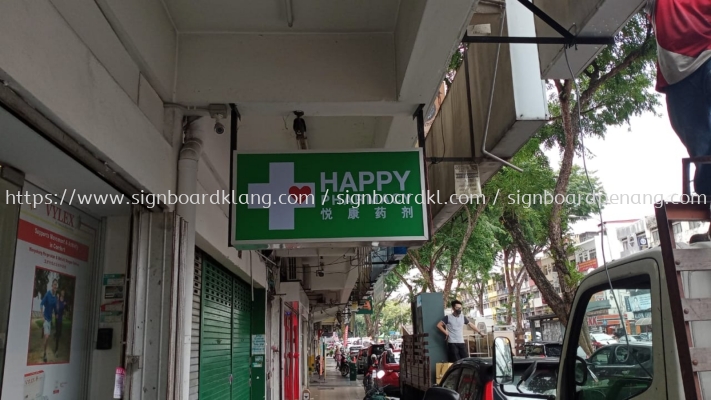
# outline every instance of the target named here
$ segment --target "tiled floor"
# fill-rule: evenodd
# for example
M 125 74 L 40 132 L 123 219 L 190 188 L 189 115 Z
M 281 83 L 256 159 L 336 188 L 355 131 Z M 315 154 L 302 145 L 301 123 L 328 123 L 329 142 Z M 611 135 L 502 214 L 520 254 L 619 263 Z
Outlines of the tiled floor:
M 350 381 L 349 377 L 343 377 L 336 369 L 335 361 L 331 359 L 327 359 L 325 374 L 325 379 L 319 379 L 318 375 L 311 375 L 309 378 L 309 389 L 311 394 L 311 398 L 317 400 L 363 400 L 365 393 L 362 383 L 363 375 L 358 375 L 356 381 Z

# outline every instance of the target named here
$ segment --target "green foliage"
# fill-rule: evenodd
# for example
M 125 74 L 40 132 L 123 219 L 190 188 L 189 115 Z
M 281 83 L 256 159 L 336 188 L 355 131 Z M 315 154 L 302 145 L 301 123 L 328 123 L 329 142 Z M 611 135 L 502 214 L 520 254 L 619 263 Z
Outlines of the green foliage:
M 581 105 L 582 116 L 581 120 L 582 132 L 587 136 L 604 137 L 608 127 L 629 124 L 630 118 L 648 112 L 656 115 L 655 107 L 660 105 L 659 98 L 652 90 L 656 77 L 656 47 L 644 14 L 637 14 L 623 28 L 616 37 L 616 45 L 606 46 L 593 62 L 578 79 L 579 88 L 584 99 Z M 561 119 L 561 105 L 553 83 L 549 81 L 549 111 L 552 117 L 552 122 L 546 125 L 539 133 L 546 147 L 565 146 L 565 136 Z M 602 78 L 623 64 L 630 55 L 634 60 L 608 80 Z M 580 156 L 582 148 L 578 137 L 576 147 Z M 575 112 L 576 100 L 571 100 L 571 111 Z M 568 49 L 569 57 L 576 49 Z M 573 122 L 577 125 L 577 118 L 573 118 Z
M 407 325 L 411 324 L 411 317 L 409 304 L 395 300 L 388 300 L 385 304 L 382 310 L 382 314 L 380 322 L 380 334 L 386 334 L 391 331 L 400 332 L 400 325 Z
M 457 71 L 463 62 L 466 49 L 466 45 L 461 42 L 459 46 L 450 59 L 447 72 L 444 79 L 447 88 L 450 88 L 454 80 Z
M 489 181 L 483 190 L 491 197 L 499 196 L 496 204 L 491 203 L 487 210 L 492 218 L 507 215 L 519 221 L 528 240 L 533 246 L 544 248 L 548 242 L 548 228 L 553 197 L 552 196 L 556 183 L 556 172 L 551 166 L 547 157 L 544 153 L 540 137 L 533 137 L 514 157 L 513 163 L 521 167 L 525 172 L 519 172 L 505 167 Z M 596 190 L 591 193 L 586 174 L 583 169 L 577 166 L 573 167 L 563 209 L 562 231 L 567 232 L 571 224 L 588 219 L 596 214 L 598 210 L 595 194 L 604 199 L 605 192 L 594 172 L 590 172 L 590 180 Z M 499 245 L 503 247 L 509 245 L 511 240 L 507 233 L 499 226 L 504 233 L 498 237 Z
M 431 270 L 434 279 L 445 280 L 454 265 L 453 278 L 459 280 L 481 276 L 488 276 L 488 272 L 493 265 L 497 253 L 501 250 L 496 237 L 504 233 L 498 222 L 486 213 L 481 213 L 476 221 L 469 240 L 465 241 L 466 233 L 468 228 L 469 214 L 473 219 L 476 212 L 477 204 L 468 205 L 470 214 L 463 209 L 459 212 L 438 231 L 431 240 L 420 248 L 411 251 L 424 269 Z M 440 291 L 444 289 L 435 283 L 430 283 L 427 276 L 423 274 L 418 274 L 406 280 L 414 294 L 424 291 Z M 408 255 L 401 262 L 396 270 L 404 277 L 415 265 L 412 255 Z M 455 290 L 451 290 L 444 301 L 450 301 L 457 297 L 459 293 Z M 456 259 L 463 247 L 461 262 L 455 265 Z M 460 292 L 466 292 L 466 288 L 460 284 Z

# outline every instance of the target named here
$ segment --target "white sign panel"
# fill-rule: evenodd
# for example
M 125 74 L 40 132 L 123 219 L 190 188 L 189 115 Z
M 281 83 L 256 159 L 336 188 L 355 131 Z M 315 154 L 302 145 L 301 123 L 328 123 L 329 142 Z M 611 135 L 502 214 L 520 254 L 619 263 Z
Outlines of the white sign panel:
M 261 355 L 265 354 L 265 335 L 263 334 L 258 334 L 256 335 L 252 335 L 252 347 L 251 351 L 252 355 Z
M 477 164 L 460 164 L 458 165 L 454 165 L 455 181 L 455 191 L 457 195 L 478 196 L 482 195 L 481 182 Z
M 99 225 L 97 221 L 71 207 L 60 205 L 58 200 L 37 188 L 27 184 L 24 190 L 30 193 L 43 195 L 51 204 L 42 204 L 33 209 L 23 204 L 19 223 L 11 301 L 10 318 L 2 393 L 1 399 L 73 400 L 83 397 L 84 374 L 87 358 L 87 323 L 89 316 L 90 293 L 95 241 Z

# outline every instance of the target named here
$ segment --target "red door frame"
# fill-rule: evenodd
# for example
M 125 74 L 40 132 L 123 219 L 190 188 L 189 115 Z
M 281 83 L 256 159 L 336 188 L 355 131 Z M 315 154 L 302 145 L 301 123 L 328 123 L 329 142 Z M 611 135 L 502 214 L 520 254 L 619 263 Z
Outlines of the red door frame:
M 284 314 L 285 349 L 284 350 L 286 358 L 285 361 L 284 388 L 286 400 L 297 400 L 300 398 L 299 391 L 300 387 L 299 382 L 299 323 L 299 313 L 298 315 L 299 306 L 299 302 L 285 302 L 287 309 Z

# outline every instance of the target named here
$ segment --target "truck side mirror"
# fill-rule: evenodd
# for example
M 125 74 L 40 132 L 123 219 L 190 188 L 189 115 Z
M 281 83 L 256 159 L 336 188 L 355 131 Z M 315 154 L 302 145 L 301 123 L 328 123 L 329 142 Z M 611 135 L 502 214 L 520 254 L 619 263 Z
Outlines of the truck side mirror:
M 587 364 L 585 360 L 580 357 L 576 357 L 575 364 L 575 383 L 579 386 L 583 386 L 587 380 L 588 372 L 589 372 Z
M 494 341 L 493 363 L 495 371 L 495 382 L 501 385 L 513 382 L 513 358 L 511 344 L 509 339 L 504 337 L 497 337 Z

